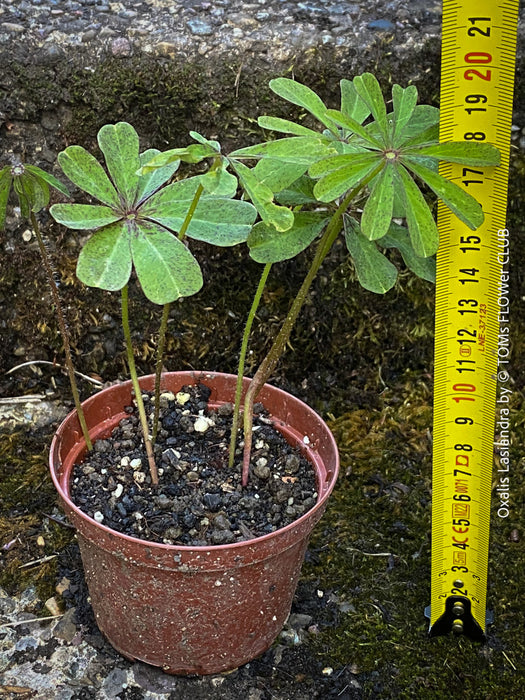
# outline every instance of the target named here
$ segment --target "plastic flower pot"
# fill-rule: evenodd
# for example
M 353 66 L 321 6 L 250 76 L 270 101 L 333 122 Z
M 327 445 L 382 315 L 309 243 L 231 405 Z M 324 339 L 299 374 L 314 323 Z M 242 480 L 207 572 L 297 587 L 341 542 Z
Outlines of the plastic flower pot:
M 91 519 L 72 502 L 69 495 L 69 482 L 74 464 L 82 460 L 85 446 L 75 410 L 69 414 L 57 430 L 51 446 L 50 463 L 51 474 L 68 518 L 76 528 L 89 591 L 98 626 L 113 647 L 125 657 L 157 666 L 172 674 L 211 674 L 233 669 L 251 660 L 269 648 L 279 633 L 289 613 L 310 533 L 321 517 L 337 477 L 339 460 L 335 441 L 325 422 L 303 402 L 277 388 L 266 385 L 258 397 L 272 416 L 276 427 L 292 445 L 298 445 L 316 470 L 318 499 L 313 508 L 293 523 L 268 535 L 239 543 L 213 546 L 177 546 L 154 543 L 121 534 Z M 131 404 L 132 385 L 129 381 L 103 390 L 82 403 L 92 440 L 107 437 L 125 415 L 124 407 Z M 201 382 L 211 388 L 210 404 L 216 406 L 234 399 L 236 376 L 218 373 L 176 372 L 163 375 L 163 390 L 177 392 L 185 385 Z M 143 390 L 152 390 L 155 379 L 152 374 L 139 380 Z

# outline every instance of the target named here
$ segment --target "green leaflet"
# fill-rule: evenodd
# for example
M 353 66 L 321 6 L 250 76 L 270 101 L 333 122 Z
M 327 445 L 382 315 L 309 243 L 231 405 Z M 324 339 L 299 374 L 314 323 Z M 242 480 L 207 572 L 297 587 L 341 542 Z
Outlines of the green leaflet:
M 258 117 L 258 123 L 262 128 L 278 132 L 292 134 L 300 136 L 308 136 L 319 137 L 319 133 L 313 130 L 291 121 L 277 117 L 265 116 Z
M 431 133 L 438 134 L 439 116 L 439 109 L 429 105 L 417 105 L 414 110 L 408 124 L 405 134 L 404 142 L 411 140 L 432 129 Z
M 368 127 L 364 127 L 357 121 L 336 110 L 327 110 L 327 114 L 336 124 L 361 137 L 365 142 L 367 146 L 381 150 L 383 147 L 380 141 L 373 134 Z
M 414 112 L 416 106 L 418 95 L 416 87 L 412 85 L 404 89 L 395 83 L 392 88 L 392 96 L 394 112 L 394 127 L 392 139 L 393 147 L 397 148 L 402 141 L 404 135 L 407 131 L 408 124 Z
M 335 149 L 327 144 L 321 136 L 316 135 L 316 137 L 304 136 L 299 136 L 280 139 L 255 145 L 237 150 L 230 154 L 230 158 L 247 158 L 252 157 L 259 158 L 270 157 L 277 160 L 281 160 L 287 164 L 305 165 L 305 168 L 317 160 L 335 153 Z
M 500 153 L 498 149 L 492 145 L 487 143 L 457 142 L 446 142 L 438 144 L 423 145 L 418 148 L 410 149 L 404 149 L 403 155 L 428 156 L 453 163 L 475 166 L 498 166 L 500 163 Z
M 356 76 L 353 81 L 357 93 L 370 109 L 373 116 L 378 125 L 383 143 L 387 144 L 389 136 L 385 102 L 378 82 L 374 75 L 370 73 L 365 73 L 360 76 Z
M 270 188 L 260 183 L 251 170 L 243 164 L 232 160 L 231 165 L 237 174 L 241 184 L 252 201 L 263 221 L 269 226 L 273 226 L 279 231 L 285 231 L 291 227 L 294 219 L 293 212 L 284 207 L 276 205 L 273 201 L 273 194 Z
M 126 122 L 120 122 L 113 125 L 108 123 L 99 130 L 97 138 L 99 146 L 105 158 L 106 166 L 114 184 L 128 206 L 134 203 L 139 179 L 137 172 L 140 166 L 139 155 L 139 138 L 134 128 Z
M 5 224 L 7 205 L 12 182 L 11 170 L 9 166 L 5 166 L 0 172 L 0 231 L 3 231 Z
M 379 167 L 381 167 L 381 160 L 379 154 L 371 153 L 369 158 L 359 157 L 354 158 L 355 162 L 338 169 L 330 172 L 319 180 L 314 187 L 314 195 L 321 201 L 326 202 L 330 202 L 342 195 L 346 192 L 360 183 L 371 174 Z
M 61 167 L 66 176 L 77 186 L 89 194 L 90 194 L 109 206 L 120 207 L 120 201 L 117 192 L 102 167 L 94 157 L 90 153 L 80 146 L 73 145 L 67 148 L 58 155 L 58 160 Z
M 199 176 L 202 185 L 207 194 L 217 196 L 230 198 L 234 196 L 237 190 L 238 184 L 237 178 L 226 170 L 228 162 L 223 162 L 219 167 L 209 171 L 203 175 Z
M 38 179 L 45 181 L 49 185 L 56 189 L 66 196 L 70 195 L 68 188 L 52 175 L 43 170 L 37 166 L 31 165 L 24 165 L 25 170 L 30 173 Z
M 439 239 L 438 229 L 428 206 L 421 192 L 412 178 L 402 165 L 397 166 L 395 172 L 403 189 L 407 222 L 411 241 L 416 255 L 420 257 L 427 257 L 434 254 L 437 250 Z
M 80 253 L 77 264 L 77 276 L 85 285 L 104 289 L 108 291 L 114 291 L 122 289 L 128 281 L 131 273 L 132 261 L 129 239 L 129 223 L 119 222 L 102 229 L 94 234 L 86 243 Z
M 54 204 L 50 209 L 50 213 L 57 222 L 66 226 L 71 229 L 84 230 L 90 230 L 106 226 L 121 219 L 123 217 L 108 207 L 97 205 L 67 204 Z
M 287 206 L 296 206 L 311 203 L 316 204 L 318 201 L 314 195 L 313 191 L 315 182 L 310 177 L 303 175 L 293 182 L 287 187 L 276 194 L 276 200 L 281 204 Z
M 167 182 L 177 170 L 180 164 L 180 160 L 175 160 L 163 166 L 150 170 L 140 175 L 136 195 L 136 202 L 139 204 L 149 197 Z M 138 156 L 142 167 L 161 153 L 156 149 L 149 149 Z
M 258 162 L 252 171 L 254 175 L 261 184 L 269 188 L 272 192 L 277 193 L 289 186 L 301 177 L 307 168 L 307 166 L 295 163 L 289 164 L 283 162 L 272 158 L 264 158 Z
M 161 305 L 172 302 L 181 297 L 193 295 L 201 289 L 203 282 L 201 270 L 197 261 L 183 243 L 170 233 L 152 223 L 142 222 L 131 237 L 131 250 L 134 264 L 140 284 L 145 295 L 152 302 Z
M 245 241 L 256 218 L 256 209 L 248 202 L 223 198 L 209 197 L 203 196 L 199 201 L 186 233 L 188 237 L 207 242 L 219 246 L 231 246 Z M 192 201 L 191 197 L 184 199 L 168 199 L 164 197 L 158 199 L 153 207 L 144 210 L 143 214 L 152 220 L 173 231 L 179 231 L 185 219 Z
M 425 258 L 416 256 L 411 243 L 409 234 L 405 227 L 392 223 L 390 227 L 387 235 L 382 238 L 380 243 L 382 247 L 389 248 L 395 248 L 399 250 L 406 266 L 415 274 L 419 277 L 434 284 L 436 277 L 436 261 L 434 256 Z
M 371 110 L 358 94 L 353 82 L 345 79 L 340 80 L 341 104 L 341 113 L 360 124 L 362 124 L 371 113 Z
M 254 226 L 248 238 L 247 243 L 250 250 L 250 256 L 258 263 L 271 263 L 278 262 L 295 257 L 312 243 L 322 230 L 328 221 L 324 214 L 312 212 L 297 212 L 294 218 L 294 225 L 285 232 L 278 232 L 274 227 L 270 227 L 261 222 Z
M 361 220 L 361 229 L 363 234 L 370 240 L 381 239 L 387 232 L 392 218 L 394 199 L 394 166 L 388 163 L 376 178 L 372 187 L 370 195 L 365 203 Z
M 404 157 L 403 162 L 419 177 L 425 182 L 456 216 L 470 228 L 474 230 L 480 226 L 484 219 L 484 215 L 481 207 L 474 197 L 454 183 L 444 178 L 440 175 L 432 170 L 418 163 L 413 159 L 409 157 Z
M 49 187 L 45 181 L 33 176 L 27 171 L 18 181 L 24 194 L 27 199 L 29 207 L 34 213 L 38 212 L 43 208 L 48 205 L 50 198 L 50 194 Z
M 308 173 L 311 177 L 316 178 L 323 177 L 329 173 L 346 167 L 353 166 L 357 167 L 363 164 L 373 161 L 379 162 L 381 156 L 375 152 L 365 151 L 356 155 L 355 153 L 331 156 L 318 161 L 310 166 Z
M 318 95 L 312 90 L 306 86 L 293 80 L 285 78 L 278 78 L 270 81 L 269 85 L 272 91 L 281 97 L 292 103 L 304 108 L 331 130 L 333 130 L 333 124 L 326 116 L 326 107 Z
M 375 242 L 368 240 L 361 232 L 359 224 L 354 218 L 344 215 L 344 221 L 345 241 L 354 263 L 359 282 L 366 289 L 375 293 L 383 294 L 393 287 L 397 278 L 397 269 L 378 249 Z

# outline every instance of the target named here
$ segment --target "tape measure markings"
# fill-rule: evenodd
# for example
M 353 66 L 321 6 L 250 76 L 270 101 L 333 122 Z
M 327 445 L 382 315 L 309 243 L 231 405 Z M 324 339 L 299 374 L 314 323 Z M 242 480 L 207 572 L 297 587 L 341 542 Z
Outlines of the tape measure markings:
M 430 631 L 437 634 L 454 629 L 482 639 L 485 628 L 485 608 L 487 583 L 489 523 L 495 416 L 498 328 L 498 296 L 501 285 L 501 266 L 498 261 L 497 230 L 505 226 L 513 80 L 518 1 L 466 0 L 462 3 L 444 0 L 443 17 L 440 141 L 486 141 L 498 146 L 502 156 L 500 168 L 469 167 L 453 164 L 440 165 L 440 173 L 474 195 L 484 208 L 485 222 L 474 233 L 441 204 L 437 206 L 440 246 L 438 253 L 436 302 L 434 430 Z

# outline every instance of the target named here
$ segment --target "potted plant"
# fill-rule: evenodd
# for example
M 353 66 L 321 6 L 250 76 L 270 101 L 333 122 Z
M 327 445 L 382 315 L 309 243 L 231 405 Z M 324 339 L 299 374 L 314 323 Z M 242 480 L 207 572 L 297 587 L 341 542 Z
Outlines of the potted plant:
M 87 284 L 122 293 L 122 319 L 132 380 L 100 392 L 82 405 L 94 449 L 88 456 L 76 409 L 58 429 L 51 448 L 51 473 L 69 517 L 77 528 L 89 587 L 99 627 L 122 654 L 157 665 L 172 673 L 212 673 L 236 667 L 265 650 L 276 637 L 288 613 L 310 531 L 321 516 L 338 473 L 337 449 L 327 426 L 305 404 L 266 383 L 283 352 L 314 277 L 339 234 L 343 234 L 361 285 L 382 294 L 394 285 L 398 271 L 385 251 L 396 247 L 408 267 L 424 279 L 433 279 L 433 256 L 438 246 L 437 226 L 413 175 L 420 179 L 473 230 L 484 220 L 476 200 L 437 173 L 438 160 L 485 166 L 499 163 L 499 153 L 488 144 L 438 144 L 438 110 L 417 105 L 417 88 L 392 87 L 392 112 L 388 112 L 377 80 L 369 73 L 341 83 L 341 110 L 328 110 L 313 90 L 283 77 L 269 83 L 277 94 L 310 113 L 322 125 L 319 131 L 285 119 L 260 117 L 261 127 L 287 135 L 223 155 L 219 144 L 192 132 L 195 144 L 161 153 L 149 151 L 139 155 L 138 137 L 128 124 L 107 125 L 98 134 L 109 177 L 96 159 L 78 146 L 68 147 L 58 159 L 67 177 L 102 205 L 56 204 L 50 209 L 55 220 L 73 229 L 97 229 L 82 249 L 77 268 L 78 277 Z M 202 281 L 198 264 L 185 245 L 187 236 L 220 245 L 248 244 L 251 256 L 264 266 L 243 339 L 238 377 L 209 373 L 162 373 L 162 348 L 171 301 L 198 292 Z M 251 381 L 241 376 L 251 324 L 272 264 L 296 255 L 315 241 L 318 246 L 303 284 L 266 358 Z M 145 296 L 163 306 L 156 374 L 139 379 L 135 374 L 127 307 L 127 286 L 133 266 Z M 182 162 L 195 163 L 212 161 L 207 173 L 169 182 Z M 243 389 L 244 447 L 236 449 L 237 422 Z M 205 435 L 220 451 L 199 461 Z M 145 457 L 133 439 L 137 423 L 142 424 Z M 267 509 L 260 506 L 267 491 L 271 496 Z M 270 429 L 269 422 L 286 438 L 284 442 Z M 120 456 L 115 444 L 133 452 Z M 266 411 L 254 410 L 257 397 Z M 189 443 L 191 451 L 184 453 L 180 442 Z M 198 492 L 198 503 L 186 499 Z M 268 448 L 279 444 L 276 456 Z

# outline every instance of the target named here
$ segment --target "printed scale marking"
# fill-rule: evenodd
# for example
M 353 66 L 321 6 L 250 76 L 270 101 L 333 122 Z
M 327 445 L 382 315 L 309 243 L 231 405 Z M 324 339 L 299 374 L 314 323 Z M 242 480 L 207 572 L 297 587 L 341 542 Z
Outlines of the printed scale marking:
M 491 143 L 500 149 L 501 166 L 468 168 L 457 164 L 440 165 L 440 173 L 460 185 L 480 202 L 485 214 L 484 224 L 473 232 L 442 205 L 437 208 L 440 243 L 437 259 L 434 402 L 432 498 L 432 550 L 430 635 L 452 631 L 482 640 L 485 634 L 491 488 L 495 420 L 498 330 L 498 284 L 501 280 L 501 255 L 498 261 L 498 233 L 505 229 L 518 8 L 519 1 L 469 0 L 454 3 L 444 0 L 441 81 L 440 141 L 474 141 Z

